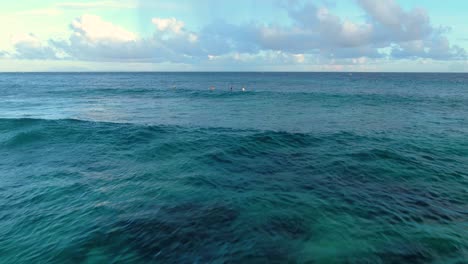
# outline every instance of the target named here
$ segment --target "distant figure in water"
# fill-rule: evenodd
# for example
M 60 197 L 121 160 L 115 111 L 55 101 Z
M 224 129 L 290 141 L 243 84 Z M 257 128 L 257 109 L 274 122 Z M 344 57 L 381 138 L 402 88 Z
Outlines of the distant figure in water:
M 233 87 L 231 85 L 230 87 L 230 91 L 232 92 L 233 91 Z
M 244 87 L 242 87 L 242 91 L 245 92 L 246 90 L 246 88 Z
M 212 91 L 216 90 L 215 89 L 215 86 L 211 86 L 210 89 Z

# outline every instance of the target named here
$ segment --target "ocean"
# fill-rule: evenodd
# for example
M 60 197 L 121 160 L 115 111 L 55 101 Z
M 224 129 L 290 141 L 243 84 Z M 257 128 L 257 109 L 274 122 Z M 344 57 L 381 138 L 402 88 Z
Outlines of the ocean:
M 0 75 L 0 263 L 468 263 L 468 74 L 401 73 L 4 73 Z

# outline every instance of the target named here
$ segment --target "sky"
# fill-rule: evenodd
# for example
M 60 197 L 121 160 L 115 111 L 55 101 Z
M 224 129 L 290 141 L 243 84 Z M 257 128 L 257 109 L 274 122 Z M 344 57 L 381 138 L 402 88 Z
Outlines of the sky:
M 22 0 L 18 1 L 1 1 L 0 6 L 0 72 L 52 71 L 339 71 L 428 72 L 468 72 L 468 19 L 466 15 L 468 0 L 443 1 L 437 0 L 213 0 L 74 0 L 67 1 L 49 0 Z

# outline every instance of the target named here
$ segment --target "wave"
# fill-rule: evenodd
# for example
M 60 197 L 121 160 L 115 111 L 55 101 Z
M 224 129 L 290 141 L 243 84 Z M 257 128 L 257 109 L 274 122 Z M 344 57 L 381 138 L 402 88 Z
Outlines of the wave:
M 433 151 L 422 153 L 420 145 L 413 149 L 404 146 L 396 139 L 384 134 L 364 135 L 346 131 L 340 131 L 333 133 L 297 133 L 281 131 L 211 127 L 187 127 L 168 125 L 145 125 L 126 123 L 117 123 L 99 122 L 71 119 L 48 120 L 44 119 L 0 119 L 0 150 L 16 151 L 51 149 L 62 151 L 68 148 L 72 148 L 93 154 L 124 155 L 143 162 L 158 160 L 196 160 L 212 166 L 219 166 L 226 171 L 251 170 L 263 174 L 269 174 L 279 171 L 319 167 L 325 170 L 335 170 L 340 167 L 345 174 L 360 176 L 365 174 L 373 178 L 372 172 L 383 166 L 391 170 L 393 165 L 404 166 L 411 168 L 420 168 L 434 161 L 438 154 Z M 373 167 L 369 172 L 365 172 L 365 166 Z M 429 160 L 426 155 L 432 155 Z
M 132 158 L 143 162 L 147 161 L 175 159 L 196 160 L 214 166 L 221 166 L 223 170 L 235 171 L 244 169 L 257 171 L 265 174 L 271 172 L 271 168 L 286 170 L 298 165 L 294 162 L 299 162 L 301 166 L 308 166 L 304 161 L 313 158 L 313 154 L 321 155 L 334 151 L 330 148 L 344 147 L 352 142 L 365 142 L 376 145 L 381 138 L 371 138 L 348 132 L 340 132 L 332 134 L 297 133 L 281 131 L 266 131 L 251 129 L 237 129 L 213 127 L 190 127 L 159 125 L 141 125 L 137 124 L 97 122 L 72 119 L 51 120 L 39 119 L 0 119 L 0 150 L 10 151 L 47 150 L 64 151 L 69 148 L 87 152 L 91 155 L 99 155 L 106 153 L 119 156 L 125 154 L 125 159 Z M 260 160 L 258 166 L 251 162 L 256 159 Z
M 307 91 L 289 91 L 257 90 L 253 89 L 243 92 L 238 89 L 231 91 L 227 88 L 223 88 L 212 91 L 208 90 L 184 88 L 170 88 L 137 87 L 133 88 L 109 88 L 87 89 L 73 89 L 53 90 L 47 91 L 47 95 L 71 97 L 78 96 L 128 96 L 158 98 L 185 98 L 238 99 L 249 99 L 253 100 L 276 99 L 283 100 L 286 98 L 296 101 L 337 100 L 341 102 L 347 102 L 368 105 L 372 105 L 379 106 L 383 104 L 389 104 L 406 105 L 418 103 L 419 104 L 429 104 L 454 107 L 460 107 L 468 104 L 468 98 L 462 97 L 445 97 L 438 95 L 411 93 L 394 93 L 387 91 L 384 93 L 375 92 L 355 91 L 350 90 L 347 92 L 340 91 L 335 93 L 333 90 L 327 91 L 319 91 L 315 90 Z
M 82 130 L 87 132 L 91 131 L 98 132 L 103 130 L 107 130 L 118 133 L 123 132 L 128 132 L 132 133 L 145 131 L 153 133 L 178 133 L 183 132 L 205 134 L 209 133 L 219 135 L 231 135 L 236 134 L 240 136 L 248 135 L 253 141 L 265 143 L 277 144 L 278 146 L 282 145 L 283 141 L 290 141 L 292 145 L 299 145 L 304 144 L 311 139 L 320 140 L 309 133 L 278 131 L 255 129 L 241 129 L 222 127 L 202 127 L 192 126 L 188 127 L 173 125 L 150 125 L 130 123 L 97 121 L 93 121 L 84 119 L 76 119 L 72 118 L 62 119 L 23 118 L 22 118 L 0 118 L 0 133 L 3 132 L 11 133 L 16 130 L 19 133 L 35 131 L 46 133 L 49 130 L 59 129 L 65 132 L 76 131 Z M 324 137 L 331 138 L 338 136 L 339 138 L 346 137 L 359 137 L 351 132 L 338 132 Z
M 443 171 L 447 177 L 464 177 L 459 167 L 465 153 L 462 149 L 466 144 L 463 138 L 440 139 L 438 143 L 432 138 L 424 138 L 413 140 L 393 136 L 386 133 L 362 134 L 346 131 L 338 131 L 334 133 L 297 133 L 281 131 L 211 127 L 188 127 L 168 125 L 142 125 L 138 124 L 98 122 L 70 119 L 49 120 L 43 119 L 21 119 L 0 119 L 0 151 L 7 155 L 14 153 L 23 155 L 28 152 L 59 158 L 56 153 L 65 153 L 69 156 L 71 151 L 92 157 L 100 157 L 105 160 L 112 156 L 117 160 L 142 163 L 167 162 L 176 166 L 178 170 L 187 170 L 195 172 L 200 164 L 227 173 L 250 172 L 264 176 L 295 172 L 303 174 L 335 174 L 339 179 L 349 183 L 351 179 L 368 180 L 393 180 L 397 178 L 413 179 L 438 180 Z M 198 164 L 191 168 L 192 163 Z
M 426 141 L 412 142 L 386 134 L 364 135 L 346 131 L 341 131 L 334 133 L 296 133 L 281 131 L 270 131 L 208 127 L 190 127 L 159 125 L 144 125 L 121 123 L 96 122 L 72 119 L 47 120 L 43 119 L 0 119 L 0 153 L 7 157 L 17 157 L 31 162 L 44 161 L 63 163 L 71 163 L 70 167 L 83 166 L 94 171 L 101 171 L 108 163 L 118 167 L 121 163 L 139 167 L 144 165 L 161 166 L 160 170 L 170 169 L 181 174 L 194 173 L 195 177 L 188 177 L 184 180 L 193 185 L 210 185 L 227 188 L 248 188 L 250 182 L 245 182 L 243 186 L 212 178 L 206 179 L 196 173 L 200 171 L 211 173 L 218 171 L 227 175 L 245 173 L 258 176 L 263 180 L 284 175 L 294 175 L 287 181 L 295 181 L 305 188 L 316 188 L 307 181 L 307 175 L 323 176 L 321 184 L 344 184 L 358 188 L 359 183 L 377 181 L 388 181 L 418 179 L 429 181 L 439 181 L 441 177 L 464 177 L 459 168 L 463 153 L 453 149 L 458 145 L 463 146 L 463 138 L 446 145 L 427 145 Z M 274 187 L 282 190 L 292 187 L 285 185 Z
M 52 140 L 57 136 L 84 136 L 121 139 L 125 138 L 127 143 L 137 143 L 159 138 L 162 134 L 168 136 L 172 140 L 187 137 L 199 143 L 217 143 L 223 145 L 236 145 L 236 140 L 242 139 L 246 147 L 255 147 L 254 144 L 276 147 L 296 148 L 314 146 L 320 144 L 331 144 L 340 145 L 356 151 L 361 149 L 352 149 L 358 146 L 369 150 L 369 154 L 357 152 L 355 157 L 363 159 L 372 158 L 375 153 L 379 156 L 386 157 L 387 150 L 379 151 L 371 147 L 387 146 L 393 143 L 406 143 L 397 138 L 393 138 L 391 133 L 358 134 L 357 132 L 343 131 L 336 131 L 332 133 L 322 132 L 308 132 L 310 133 L 254 129 L 244 129 L 224 127 L 206 127 L 153 124 L 124 123 L 114 122 L 94 121 L 82 119 L 51 119 L 29 118 L 0 118 L 0 144 L 7 145 L 14 142 L 21 142 L 28 143 L 43 140 Z M 427 150 L 416 145 L 412 147 L 418 151 Z
M 11 143 L 20 142 L 29 143 L 35 140 L 48 139 L 50 140 L 59 135 L 89 134 L 95 136 L 100 136 L 104 135 L 110 137 L 114 135 L 127 135 L 129 139 L 135 139 L 136 144 L 140 140 L 148 140 L 165 134 L 170 135 L 197 134 L 203 136 L 208 136 L 208 135 L 221 137 L 230 135 L 247 136 L 253 141 L 272 144 L 277 146 L 284 144 L 289 141 L 293 145 L 303 144 L 309 138 L 307 134 L 269 131 L 264 131 L 252 129 L 236 129 L 216 127 L 185 127 L 169 125 L 146 125 L 127 123 L 118 123 L 72 119 L 45 119 L 23 118 L 8 118 L 4 119 L 0 118 L 0 133 L 2 133 L 3 144 L 9 145 Z

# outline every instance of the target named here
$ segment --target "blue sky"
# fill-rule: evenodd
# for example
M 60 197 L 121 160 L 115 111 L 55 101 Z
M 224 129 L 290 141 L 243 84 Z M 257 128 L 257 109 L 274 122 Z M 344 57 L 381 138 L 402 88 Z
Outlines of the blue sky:
M 91 1 L 24 0 L 2 2 L 0 12 L 0 71 L 409 71 L 468 72 L 468 31 L 466 13 L 468 1 L 412 0 L 322 0 L 238 0 L 234 1 L 198 0 L 105 0 Z

